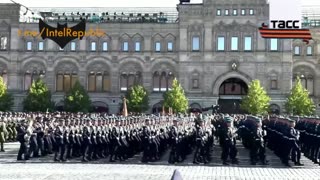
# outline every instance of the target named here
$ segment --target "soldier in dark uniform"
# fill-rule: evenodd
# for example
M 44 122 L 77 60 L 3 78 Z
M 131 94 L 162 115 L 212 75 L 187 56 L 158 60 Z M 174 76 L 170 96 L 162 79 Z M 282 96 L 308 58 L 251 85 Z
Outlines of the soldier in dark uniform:
M 29 160 L 28 147 L 29 140 L 28 142 L 29 137 L 25 137 L 27 136 L 27 123 L 26 125 L 25 120 L 22 120 L 20 124 L 18 124 L 17 129 L 17 139 L 20 143 L 20 146 L 17 157 L 18 162 L 20 160 L 22 160 L 22 156 L 24 155 L 24 159 L 27 160 Z
M 222 159 L 224 165 L 229 165 L 228 162 L 228 157 L 230 157 L 231 161 L 232 164 L 236 164 L 238 163 L 238 159 L 236 158 L 237 154 L 236 143 L 236 129 L 232 126 L 233 120 L 233 118 L 229 116 L 223 117 L 226 124 L 225 126 L 221 128 L 219 133 L 220 135 L 219 137 L 221 141 L 222 149 L 221 159 Z
M 169 143 L 171 147 L 170 152 L 169 158 L 168 162 L 171 164 L 175 164 L 173 163 L 178 162 L 178 144 L 179 138 L 178 140 L 178 135 L 179 131 L 178 133 L 177 121 L 175 119 L 173 122 L 173 126 L 170 127 L 169 138 Z
M 91 135 L 89 131 L 89 127 L 88 126 L 84 126 L 82 132 L 82 138 L 83 140 L 81 145 L 82 149 L 82 161 L 85 162 L 89 161 L 88 159 L 88 155 L 89 147 L 90 147 L 92 143 L 91 142 Z
M 196 147 L 194 156 L 193 161 L 194 164 L 198 164 L 200 159 L 201 159 L 202 155 L 201 157 L 201 150 L 203 149 L 204 143 L 203 138 L 205 135 L 205 133 L 202 126 L 203 126 L 203 120 L 201 115 L 200 115 L 197 120 L 196 123 Z
M 64 157 L 65 150 L 64 133 L 63 126 L 64 128 L 64 120 L 62 119 L 60 119 L 60 123 L 59 125 L 55 127 L 54 136 L 55 142 L 56 144 L 54 156 L 54 161 L 66 161 L 66 159 Z M 58 155 L 60 155 L 59 159 L 58 156 Z
M 251 139 L 252 138 L 251 142 L 252 142 L 250 150 L 250 154 L 251 164 L 255 166 L 259 159 L 261 161 L 263 165 L 268 165 L 268 162 L 266 161 L 266 157 L 265 153 L 266 151 L 265 147 L 264 138 L 266 135 L 266 131 L 262 129 L 262 121 L 260 118 L 256 117 L 254 117 L 254 119 L 256 122 L 254 123 L 256 126 L 251 133 L 252 135 Z
M 290 125 L 289 133 L 288 137 L 289 137 L 291 149 L 291 158 L 295 165 L 299 166 L 303 166 L 304 165 L 300 162 L 301 154 L 301 150 L 299 144 L 300 135 L 299 131 L 295 129 L 295 124 L 296 124 L 294 120 L 289 119 L 289 127 Z
M 117 127 L 112 127 L 112 130 L 110 136 L 110 158 L 109 160 L 110 162 L 114 162 L 117 161 L 115 160 L 120 158 L 119 149 L 121 145 L 120 142 L 120 136 L 119 131 Z
M 36 151 L 38 152 L 36 153 L 37 155 L 40 149 L 41 156 L 44 156 L 45 155 L 44 148 L 44 131 L 42 126 L 43 122 L 42 123 L 39 117 L 39 122 L 37 123 L 37 127 L 35 129 L 36 136 L 38 148 Z
M 151 138 L 151 133 L 149 123 L 149 118 L 145 119 L 145 125 L 143 126 L 142 133 L 142 144 L 143 152 L 143 156 L 141 161 L 143 162 L 147 162 L 150 161 L 151 156 L 150 151 L 150 144 L 149 142 Z

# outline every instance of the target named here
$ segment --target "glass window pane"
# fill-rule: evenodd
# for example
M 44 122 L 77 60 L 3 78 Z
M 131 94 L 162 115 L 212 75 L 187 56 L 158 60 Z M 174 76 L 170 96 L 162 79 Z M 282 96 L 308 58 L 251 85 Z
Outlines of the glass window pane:
M 229 15 L 229 10 L 227 9 L 226 8 L 225 13 L 226 16 Z
M 102 74 L 98 74 L 100 75 L 96 75 L 96 91 L 102 91 L 102 81 L 103 77 Z
M 193 79 L 192 83 L 193 87 L 192 85 L 193 89 L 197 89 L 199 86 L 199 80 L 197 79 Z
M 31 76 L 32 80 L 31 78 L 31 83 L 32 83 L 37 80 L 39 79 L 39 75 L 36 73 Z
M 233 9 L 233 15 L 236 16 L 238 11 L 237 9 Z
M 7 48 L 7 37 L 1 37 L 0 42 L 0 49 L 2 50 L 6 50 Z
M 135 75 L 129 75 L 128 82 L 128 88 L 130 88 L 134 85 L 135 81 Z
M 252 49 L 252 38 L 250 37 L 245 37 L 245 41 L 244 50 L 247 51 L 251 51 Z
M 27 50 L 30 51 L 32 50 L 32 42 L 27 42 Z
M 312 55 L 312 48 L 313 47 L 309 46 L 307 48 L 307 55 Z
M 271 89 L 277 89 L 277 80 L 271 80 Z
M 307 90 L 308 90 L 310 95 L 313 95 L 314 83 L 313 79 L 311 78 L 307 80 Z
M 218 46 L 217 50 L 220 51 L 224 51 L 225 49 L 225 41 L 224 37 L 218 37 Z
M 24 84 L 25 82 L 24 86 L 25 84 L 24 88 L 25 90 L 29 90 L 31 83 L 32 79 L 31 74 L 25 74 L 25 79 Z
M 216 15 L 219 16 L 221 16 L 221 10 L 219 9 L 217 9 Z
M 270 39 L 270 50 L 273 51 L 277 51 L 278 49 L 278 39 Z
M 241 15 L 245 15 L 246 14 L 246 10 L 244 9 L 241 10 Z
M 135 74 L 135 79 L 134 83 L 138 85 L 141 85 L 142 83 L 142 79 L 141 74 L 137 74 L 136 76 Z
M 156 42 L 155 47 L 156 52 L 160 52 L 161 50 L 161 43 L 160 42 Z
M 64 79 L 63 85 L 64 89 L 65 92 L 66 90 L 66 92 L 70 90 L 71 86 L 71 79 L 70 75 L 64 75 L 63 79 Z
M 198 37 L 193 37 L 192 42 L 192 50 L 195 51 L 199 51 L 200 49 L 200 38 Z
M 75 84 L 78 79 L 78 76 L 75 74 L 72 75 L 72 81 L 71 79 L 72 82 L 71 87 L 74 87 Z
M 238 37 L 232 37 L 231 40 L 231 50 L 233 51 L 237 51 L 238 49 Z
M 96 51 L 96 42 L 92 42 L 91 45 L 91 51 Z
M 39 42 L 38 45 L 38 49 L 39 51 L 43 51 L 44 47 L 44 46 L 43 42 Z
M 304 88 L 307 89 L 306 80 L 305 78 L 301 78 L 301 83 Z
M 76 49 L 76 43 L 75 42 L 71 42 L 71 51 L 75 51 Z
M 107 42 L 103 42 L 103 51 L 108 51 L 108 43 Z
M 160 89 L 160 76 L 158 74 L 154 74 L 153 79 L 153 91 L 159 91 Z
M 106 91 L 110 91 L 110 86 L 111 88 L 110 83 L 110 79 L 109 75 L 104 75 L 103 80 L 103 90 Z
M 300 53 L 300 47 L 299 46 L 295 46 L 294 51 L 294 55 L 299 55 Z
M 128 51 L 128 42 L 124 42 L 123 45 L 123 51 Z
M 56 86 L 56 90 L 59 91 L 63 91 L 63 76 L 64 75 L 61 74 L 57 75 Z
M 161 76 L 161 80 L 160 84 L 161 82 L 160 87 L 160 91 L 166 91 L 167 89 L 167 82 L 166 75 L 164 72 Z
M 169 75 L 168 80 L 168 90 L 171 90 L 172 89 L 173 79 L 174 81 L 174 76 L 173 75 Z
M 138 52 L 140 51 L 140 42 L 136 42 L 135 45 L 135 51 Z
M 168 47 L 167 47 L 169 52 L 173 51 L 173 43 L 172 42 L 168 42 Z
M 90 74 L 88 77 L 88 91 L 92 91 L 90 92 L 95 91 L 95 75 L 94 74 Z
M 254 15 L 254 10 L 252 9 L 250 9 L 249 12 L 250 15 Z
M 127 89 L 127 76 L 123 75 L 122 75 L 120 80 L 120 84 L 121 86 L 120 87 L 122 91 L 126 91 Z

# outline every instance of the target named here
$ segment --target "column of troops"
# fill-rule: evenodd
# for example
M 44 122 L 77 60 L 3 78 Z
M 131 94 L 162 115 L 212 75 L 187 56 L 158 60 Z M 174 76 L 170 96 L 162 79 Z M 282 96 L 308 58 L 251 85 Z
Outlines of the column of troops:
M 193 164 L 212 162 L 213 146 L 220 146 L 222 150 L 221 159 L 224 165 L 239 163 L 237 156 L 237 143 L 242 143 L 244 147 L 248 149 L 252 165 L 260 164 L 269 165 L 266 156 L 266 147 L 273 151 L 281 160 L 284 165 L 291 167 L 290 160 L 297 166 L 304 165 L 300 162 L 301 152 L 315 163 L 319 163 L 320 155 L 320 119 L 307 117 L 292 117 L 237 115 L 217 114 L 208 115 L 196 114 L 183 114 L 168 116 L 143 115 L 139 116 L 109 116 L 105 114 L 63 113 L 10 113 L 0 113 L 0 137 L 1 151 L 4 151 L 4 142 L 20 141 L 20 148 L 16 160 L 27 160 L 31 158 L 53 154 L 55 161 L 65 161 L 76 158 L 81 158 L 84 162 L 108 158 L 109 162 L 125 161 L 134 156 L 142 153 L 141 161 L 145 163 L 159 160 L 169 150 L 168 162 L 172 164 L 184 161 L 188 155 L 193 154 Z

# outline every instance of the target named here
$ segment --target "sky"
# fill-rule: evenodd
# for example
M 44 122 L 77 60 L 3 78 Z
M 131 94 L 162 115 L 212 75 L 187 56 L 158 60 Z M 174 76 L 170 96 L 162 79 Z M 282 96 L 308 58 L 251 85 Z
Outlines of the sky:
M 176 4 L 180 3 L 179 2 L 179 0 L 13 0 L 18 3 L 19 3 L 28 7 L 176 7 Z M 307 6 L 320 6 L 320 0 L 301 0 L 302 5 Z M 191 0 L 191 3 L 202 3 L 202 0 Z M 10 0 L 0 0 L 0 3 L 6 3 L 10 2 Z

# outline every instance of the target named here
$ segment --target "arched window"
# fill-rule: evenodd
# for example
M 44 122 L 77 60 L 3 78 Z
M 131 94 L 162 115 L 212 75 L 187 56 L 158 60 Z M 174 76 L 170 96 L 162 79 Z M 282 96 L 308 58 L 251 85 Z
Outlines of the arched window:
M 171 72 L 168 73 L 164 72 L 163 71 L 160 75 L 157 71 L 153 74 L 153 91 L 156 92 L 160 92 L 158 91 L 164 92 L 166 91 L 171 90 L 173 82 L 174 76 L 175 75 Z
M 110 91 L 111 90 L 111 86 L 110 75 L 108 72 L 104 72 L 103 77 L 103 91 Z
M 155 72 L 153 76 L 153 91 L 158 92 L 160 91 L 160 77 L 158 72 Z
M 122 75 L 121 73 L 120 82 L 120 90 L 123 91 L 127 91 L 127 81 L 128 77 L 127 74 L 123 73 Z
M 314 80 L 313 71 L 311 69 L 304 67 L 300 67 L 295 69 L 294 68 L 294 73 L 292 81 L 293 81 L 292 84 L 294 86 L 296 82 L 297 77 L 299 77 L 302 85 L 307 91 L 308 89 L 309 95 L 313 95 L 314 93 Z
M 160 91 L 167 91 L 167 79 L 166 72 L 162 72 L 160 80 Z
M 124 72 L 124 73 L 121 74 L 120 81 L 120 90 L 122 91 L 126 91 L 130 88 L 135 85 L 141 85 L 142 83 L 142 77 L 141 72 L 131 73 L 128 74 Z
M 88 76 L 88 91 L 91 92 L 96 92 L 109 91 L 110 89 L 110 84 L 109 73 L 107 72 L 102 72 L 98 71 L 98 72 L 91 71 Z
M 61 92 L 68 92 L 75 84 L 78 79 L 78 76 L 76 71 L 60 71 L 57 73 L 56 86 L 56 91 Z
M 31 70 L 30 72 L 29 70 L 25 72 L 24 77 L 24 90 L 29 90 L 29 89 L 34 81 L 36 81 L 40 78 L 41 78 L 45 75 L 45 71 L 41 71 L 43 70 L 39 71 L 35 70 L 31 72 Z
M 168 90 L 171 90 L 172 88 L 174 77 L 172 72 L 169 72 L 168 75 L 168 84 L 167 82 L 168 86 L 168 88 L 167 86 Z

